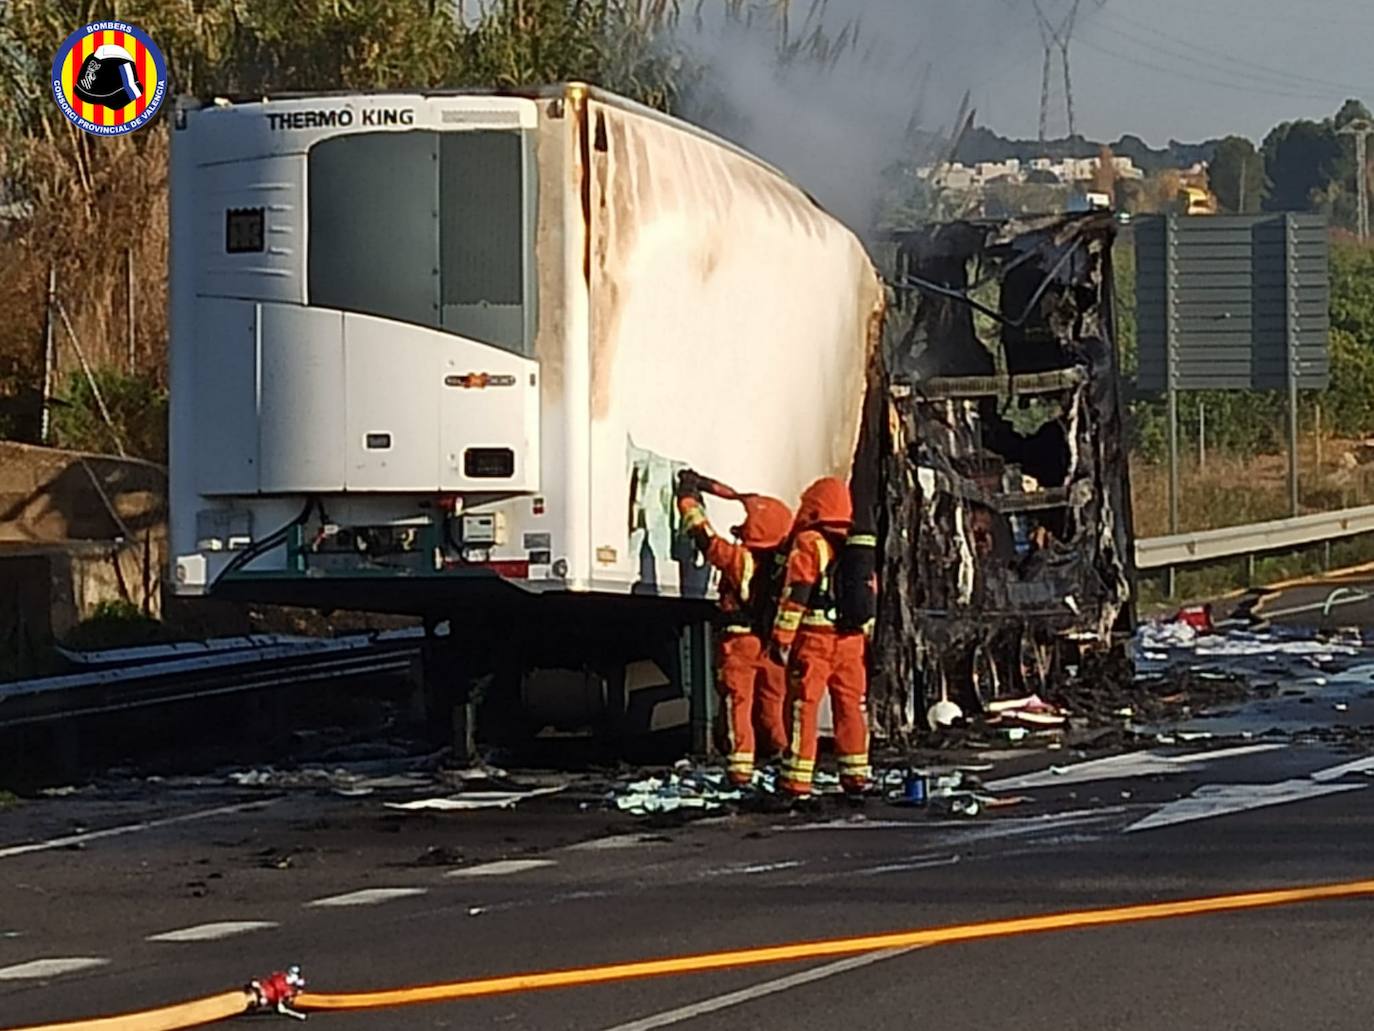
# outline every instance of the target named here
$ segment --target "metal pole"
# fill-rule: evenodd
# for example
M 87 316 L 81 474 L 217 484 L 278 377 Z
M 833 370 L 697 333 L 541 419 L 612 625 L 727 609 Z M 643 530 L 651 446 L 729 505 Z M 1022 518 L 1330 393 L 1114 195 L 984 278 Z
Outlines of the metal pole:
M 1357 187 L 1357 232 L 1362 241 L 1367 240 L 1370 232 L 1370 224 L 1367 164 L 1367 138 L 1374 130 L 1374 124 L 1364 119 L 1356 119 L 1339 130 L 1339 134 L 1353 137 L 1355 146 Z
M 1178 391 L 1171 385 L 1168 392 L 1169 482 L 1169 525 L 1171 535 L 1181 532 L 1180 503 L 1181 486 L 1180 477 L 1180 443 Z
M 1289 486 L 1291 514 L 1296 518 L 1300 513 L 1299 467 L 1298 450 L 1299 432 L 1298 428 L 1299 408 L 1299 324 L 1298 311 L 1296 219 L 1292 213 L 1285 215 L 1286 241 L 1287 306 L 1286 319 L 1288 360 L 1286 365 L 1288 404 L 1289 454 Z
M 1205 402 L 1199 398 L 1198 405 L 1198 463 L 1200 472 L 1205 471 L 1206 461 L 1206 431 Z
M 1179 477 L 1178 371 L 1177 260 L 1177 215 L 1171 214 L 1166 217 L 1165 275 L 1166 335 L 1165 347 L 1168 423 L 1169 465 L 1169 523 L 1170 535 L 1180 533 L 1180 501 L 1181 489 Z M 1170 565 L 1166 572 L 1166 595 L 1170 598 L 1176 597 L 1176 569 Z
M 55 360 L 55 311 L 56 275 L 55 264 L 50 264 L 46 304 L 45 349 L 40 432 L 40 443 L 47 444 L 49 440 L 51 410 L 51 391 Z
M 1166 372 L 1168 415 L 1169 461 L 1169 526 L 1171 535 L 1180 532 L 1179 430 L 1178 419 L 1178 381 L 1177 254 L 1177 215 L 1168 215 L 1166 222 L 1166 261 L 1165 284 L 1166 324 Z
M 1322 405 L 1319 398 L 1315 401 L 1314 410 L 1314 450 L 1315 466 L 1318 474 L 1320 475 L 1323 459 L 1322 410 Z
M 126 247 L 126 297 L 127 319 L 128 371 L 132 375 L 135 370 L 135 311 L 134 270 L 132 248 Z
M 1367 241 L 1370 232 L 1367 167 L 1366 160 L 1366 149 L 1368 133 L 1367 129 L 1356 134 L 1358 217 L 1358 230 L 1361 241 Z

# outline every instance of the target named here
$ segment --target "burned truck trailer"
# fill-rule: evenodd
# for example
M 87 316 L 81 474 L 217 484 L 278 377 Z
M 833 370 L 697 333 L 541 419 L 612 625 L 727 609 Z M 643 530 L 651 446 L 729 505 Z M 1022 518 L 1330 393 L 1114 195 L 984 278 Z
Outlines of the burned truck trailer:
M 683 690 L 683 633 L 710 615 L 708 572 L 680 528 L 674 494 L 676 472 L 688 465 L 741 489 L 794 500 L 819 475 L 849 476 L 859 429 L 867 362 L 880 334 L 884 289 L 858 237 L 762 160 L 691 125 L 590 86 L 571 84 L 510 92 L 345 93 L 180 103 L 171 140 L 171 526 L 174 590 L 185 595 L 412 614 L 449 627 L 453 667 L 499 669 L 497 695 L 549 699 L 558 723 L 623 715 L 637 686 L 662 696 L 658 722 L 683 709 Z M 722 528 L 740 521 L 736 503 L 710 498 L 709 517 Z
M 996 698 L 1035 693 L 1063 700 L 1088 680 L 1119 672 L 1134 617 L 1131 507 L 1114 329 L 1111 251 L 1116 228 L 1109 212 L 1011 221 L 962 221 L 893 234 L 893 276 L 900 302 L 889 312 L 885 378 L 889 400 L 887 425 L 866 428 L 883 468 L 879 519 L 884 542 L 880 622 L 872 703 L 878 725 L 897 738 L 925 725 L 928 705 L 951 699 L 968 714 Z

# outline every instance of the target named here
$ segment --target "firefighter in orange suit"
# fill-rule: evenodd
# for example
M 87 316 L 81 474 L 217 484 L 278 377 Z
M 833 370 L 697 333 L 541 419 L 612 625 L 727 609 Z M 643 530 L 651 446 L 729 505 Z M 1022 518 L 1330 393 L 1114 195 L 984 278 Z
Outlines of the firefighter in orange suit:
M 870 781 L 866 704 L 867 676 L 865 661 L 867 627 L 850 630 L 838 625 L 836 576 L 840 554 L 853 523 L 853 504 L 848 487 L 836 478 L 824 478 L 811 485 L 803 495 L 795 523 L 780 602 L 772 634 L 773 654 L 787 663 L 788 679 L 785 712 L 789 725 L 789 743 L 784 756 L 780 787 L 795 797 L 811 794 L 818 748 L 818 711 L 825 692 L 830 694 L 841 786 L 848 795 L 861 795 Z
M 720 570 L 717 671 L 717 687 L 722 699 L 722 720 L 728 780 L 739 787 L 752 782 L 756 752 L 769 760 L 782 754 L 787 742 L 783 718 L 783 702 L 786 689 L 785 669 L 769 656 L 768 631 L 780 581 L 784 546 L 793 520 L 785 503 L 762 495 L 740 495 L 687 469 L 679 475 L 678 503 L 684 529 L 694 538 L 709 564 Z M 742 502 L 746 519 L 732 530 L 739 543 L 720 538 L 705 516 L 701 495 L 704 491 Z

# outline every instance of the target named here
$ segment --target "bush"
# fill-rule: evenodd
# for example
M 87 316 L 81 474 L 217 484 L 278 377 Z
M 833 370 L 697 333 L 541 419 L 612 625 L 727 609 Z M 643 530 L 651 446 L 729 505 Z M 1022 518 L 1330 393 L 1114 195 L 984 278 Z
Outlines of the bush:
M 51 443 L 59 447 L 103 453 L 116 453 L 115 433 L 129 455 L 161 463 L 166 462 L 168 393 L 149 376 L 132 375 L 112 369 L 94 370 L 93 377 L 111 417 L 113 431 L 106 424 L 90 381 L 80 371 L 72 375 L 53 408 Z
M 167 638 L 163 623 L 144 614 L 130 602 L 123 599 L 98 603 L 91 616 L 79 623 L 65 638 L 64 645 L 77 650 L 99 650 L 159 643 Z

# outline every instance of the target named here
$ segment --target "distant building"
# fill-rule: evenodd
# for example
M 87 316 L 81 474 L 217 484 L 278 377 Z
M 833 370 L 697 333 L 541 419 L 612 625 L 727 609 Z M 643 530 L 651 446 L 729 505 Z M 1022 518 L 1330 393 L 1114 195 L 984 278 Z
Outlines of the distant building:
M 982 162 L 969 166 L 956 162 L 919 169 L 917 174 L 939 188 L 955 190 L 980 190 L 993 182 L 1023 184 L 1029 181 L 1045 183 L 1050 175 L 1058 182 L 1070 184 L 1091 181 L 1097 177 L 1100 164 L 1100 158 L 1070 158 L 1058 161 L 1043 156 L 1024 163 L 1015 158 L 994 162 Z M 1144 174 L 1129 157 L 1113 157 L 1113 170 L 1118 179 L 1144 179 Z

